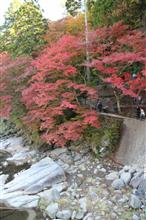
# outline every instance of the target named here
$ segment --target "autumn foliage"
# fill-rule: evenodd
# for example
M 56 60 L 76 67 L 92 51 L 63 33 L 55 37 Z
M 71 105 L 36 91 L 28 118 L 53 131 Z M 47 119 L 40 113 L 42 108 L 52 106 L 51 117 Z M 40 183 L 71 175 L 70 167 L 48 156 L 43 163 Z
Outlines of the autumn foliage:
M 4 52 L 0 54 L 0 117 L 8 117 L 13 109 L 12 110 L 13 100 L 18 101 L 17 99 L 18 93 L 21 94 L 21 92 L 26 85 L 27 81 L 27 78 L 29 78 L 33 72 L 33 67 L 31 66 L 30 65 L 32 61 L 33 60 L 29 57 L 19 57 L 16 59 L 14 59 L 7 53 Z
M 90 50 L 93 58 L 91 64 L 85 64 L 97 70 L 97 77 L 101 77 L 103 81 L 112 85 L 114 89 L 120 91 L 123 95 L 127 95 L 135 97 L 142 91 L 146 88 L 146 78 L 144 72 L 146 68 L 146 37 L 142 32 L 134 30 L 130 30 L 127 26 L 122 24 L 122 22 L 119 22 L 110 27 L 99 28 L 91 34 L 91 39 Z
M 74 61 L 74 58 L 81 55 L 82 51 L 82 48 L 80 48 L 78 43 L 80 39 L 72 36 L 64 36 L 55 44 L 50 47 L 45 49 L 40 57 L 32 62 L 33 66 L 37 69 L 37 73 L 32 77 L 31 82 L 29 87 L 25 89 L 22 93 L 22 101 L 27 106 L 28 112 L 24 119 L 26 123 L 30 125 L 34 123 L 38 123 L 39 128 L 45 141 L 51 144 L 55 144 L 61 146 L 63 146 L 70 141 L 74 141 L 78 140 L 82 136 L 83 132 L 88 126 L 92 126 L 98 128 L 99 126 L 97 117 L 97 113 L 93 110 L 89 110 L 86 106 L 81 105 L 80 101 L 80 97 L 85 94 L 87 98 L 93 99 L 97 98 L 96 90 L 85 85 L 81 83 L 77 84 L 75 81 L 75 77 L 79 77 L 78 71 L 75 65 L 73 65 Z
M 80 139 L 86 129 L 91 127 L 98 128 L 99 124 L 97 113 L 87 105 L 85 101 L 97 100 L 97 92 L 93 85 L 85 79 L 86 73 L 83 71 L 85 66 L 89 66 L 91 70 L 91 75 L 94 71 L 94 76 L 91 76 L 91 79 L 95 80 L 99 78 L 105 83 L 111 84 L 114 90 L 119 91 L 121 94 L 135 97 L 146 88 L 146 78 L 145 74 L 146 60 L 146 37 L 140 31 L 130 30 L 120 22 L 111 27 L 100 28 L 90 33 L 89 47 L 90 57 L 93 60 L 89 63 L 85 63 L 85 48 L 84 39 L 78 36 L 64 35 L 56 42 L 52 44 L 44 50 L 38 58 L 34 60 L 28 57 L 19 57 L 14 60 L 6 53 L 1 54 L 0 74 L 0 96 L 1 100 L 0 111 L 0 116 L 8 116 L 15 107 L 20 103 L 25 109 L 24 114 L 20 117 L 24 124 L 33 129 L 34 125 L 38 130 L 40 135 L 45 142 L 63 147 L 72 141 L 76 141 Z

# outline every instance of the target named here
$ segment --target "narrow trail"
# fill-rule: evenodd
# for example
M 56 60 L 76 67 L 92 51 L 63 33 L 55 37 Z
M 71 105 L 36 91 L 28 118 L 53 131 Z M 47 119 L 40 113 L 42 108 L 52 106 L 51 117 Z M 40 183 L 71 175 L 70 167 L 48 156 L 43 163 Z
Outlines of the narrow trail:
M 139 166 L 140 167 L 144 167 L 144 164 L 146 164 L 145 157 L 146 159 L 146 120 L 141 120 L 134 118 L 127 117 L 120 115 L 108 113 L 105 113 L 101 112 L 100 115 L 103 115 L 111 117 L 119 118 L 123 119 L 123 123 L 122 134 L 118 150 L 117 151 L 115 154 L 115 160 L 122 164 L 128 164 L 130 165 L 135 164 Z
M 117 151 L 115 155 L 116 160 L 124 164 L 131 164 L 129 165 L 135 164 L 139 166 L 140 167 L 144 167 L 145 162 L 146 163 L 145 159 L 146 149 L 146 120 L 142 121 L 135 119 L 125 118 L 123 124 L 123 130 L 121 140 L 119 145 L 119 149 Z

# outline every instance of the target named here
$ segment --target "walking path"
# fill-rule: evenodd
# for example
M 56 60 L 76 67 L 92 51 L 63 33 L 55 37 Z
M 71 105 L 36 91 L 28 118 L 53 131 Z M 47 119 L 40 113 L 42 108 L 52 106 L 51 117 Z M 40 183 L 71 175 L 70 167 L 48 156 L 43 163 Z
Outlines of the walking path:
M 116 160 L 124 164 L 135 164 L 141 167 L 144 167 L 145 162 L 146 163 L 145 159 L 146 149 L 146 120 L 144 121 L 137 120 L 135 119 L 125 118 L 123 124 L 123 132 L 120 143 L 119 148 L 116 154 Z

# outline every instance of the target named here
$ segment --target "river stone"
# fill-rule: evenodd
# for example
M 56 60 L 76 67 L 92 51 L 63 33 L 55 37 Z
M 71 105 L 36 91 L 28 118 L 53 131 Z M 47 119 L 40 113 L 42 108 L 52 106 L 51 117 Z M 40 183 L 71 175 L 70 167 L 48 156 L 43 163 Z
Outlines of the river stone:
M 80 207 L 85 213 L 87 210 L 87 199 L 88 198 L 84 197 L 80 199 L 79 200 Z
M 141 217 L 135 214 L 134 214 L 132 218 L 132 220 L 141 220 Z
M 34 164 L 28 169 L 19 173 L 18 174 L 13 180 L 6 184 L 5 183 L 5 188 L 7 192 L 11 192 L 19 190 L 23 190 L 31 194 L 31 191 L 34 192 L 34 189 L 38 192 L 42 191 L 45 188 L 50 187 L 54 184 L 61 182 L 64 182 L 66 178 L 65 179 L 65 174 L 62 168 L 50 158 L 48 156 L 40 161 Z
M 137 191 L 139 197 L 143 202 L 143 204 L 146 204 L 146 179 L 142 179 L 142 180 L 139 185 Z
M 123 181 L 126 185 L 130 182 L 132 176 L 131 173 L 127 172 L 122 172 L 120 177 L 121 181 L 122 179 Z
M 125 185 L 123 181 L 124 180 L 118 179 L 117 179 L 113 181 L 112 186 L 114 189 L 118 190 L 124 187 Z
M 119 176 L 118 172 L 113 172 L 105 176 L 106 180 L 114 180 L 119 178 Z
M 130 198 L 129 203 L 130 207 L 131 207 L 135 209 L 141 208 L 142 203 L 141 202 L 139 198 L 138 197 L 138 196 L 132 194 Z
M 57 218 L 60 218 L 66 220 L 70 219 L 72 215 L 72 212 L 69 210 L 61 210 L 63 211 L 58 211 L 56 215 Z
M 21 196 L 10 198 L 12 199 L 7 199 L 7 204 L 12 207 L 17 208 L 36 208 L 38 205 L 39 197 L 35 195 L 31 196 L 25 195 L 19 195 Z
M 3 187 L 9 175 L 3 174 L 1 175 L 0 176 L 0 187 Z
M 83 219 L 84 220 L 93 220 L 92 213 L 88 213 Z
M 49 205 L 48 205 L 46 209 L 46 211 L 47 215 L 51 218 L 55 218 L 56 216 L 57 210 L 58 212 L 59 207 L 57 203 L 53 203 Z
M 86 213 L 82 210 L 79 210 L 77 213 L 75 218 L 79 220 L 83 219 L 83 218 L 85 214 Z
M 7 158 L 7 160 L 10 164 L 10 162 L 15 164 L 16 166 L 18 165 L 22 165 L 27 162 L 31 160 L 35 155 L 36 157 L 36 151 L 27 151 L 25 152 L 19 152 L 15 154 L 11 157 Z
M 19 152 L 26 151 L 26 147 L 25 149 L 23 145 L 23 141 L 22 137 L 11 137 L 7 139 L 1 139 L 0 142 L 0 150 L 5 150 L 13 155 L 17 152 Z
M 52 188 L 56 189 L 58 192 L 63 192 L 61 191 L 67 190 L 68 186 L 68 183 L 66 182 L 61 182 L 63 183 L 54 184 Z
M 131 186 L 134 188 L 138 188 L 139 185 L 144 178 L 143 172 L 138 172 L 138 174 L 137 172 L 131 180 L 129 184 Z
M 0 162 L 5 161 L 5 159 L 11 156 L 11 154 L 5 150 L 1 150 L 0 148 Z
M 58 192 L 59 191 L 54 188 L 51 189 L 47 190 L 46 190 L 38 194 L 41 198 L 45 198 L 47 201 L 47 203 L 53 202 L 58 200 L 60 197 L 60 193 Z

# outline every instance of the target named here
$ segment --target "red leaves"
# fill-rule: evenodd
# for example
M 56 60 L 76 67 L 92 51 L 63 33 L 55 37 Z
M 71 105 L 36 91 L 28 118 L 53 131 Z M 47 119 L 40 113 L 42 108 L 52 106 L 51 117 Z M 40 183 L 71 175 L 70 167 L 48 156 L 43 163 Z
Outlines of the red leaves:
M 82 51 L 78 44 L 78 38 L 70 36 L 63 36 L 59 41 L 54 44 L 49 48 L 46 48 L 44 52 L 32 63 L 37 70 L 36 76 L 35 74 L 30 81 L 30 86 L 25 89 L 22 93 L 22 100 L 28 110 L 27 115 L 24 120 L 32 123 L 37 121 L 39 128 L 43 134 L 42 135 L 43 139 L 48 143 L 57 145 L 62 147 L 70 141 L 75 141 L 81 138 L 82 134 L 87 127 L 90 126 L 98 127 L 99 126 L 96 112 L 92 111 L 87 112 L 87 109 L 82 107 L 78 99 L 78 97 L 84 94 L 91 99 L 97 98 L 96 90 L 83 84 L 78 84 L 73 80 L 77 74 L 77 69 L 73 64 L 77 57 Z M 83 115 L 83 111 L 87 113 Z
M 5 118 L 9 117 L 10 112 L 12 108 L 11 105 L 11 101 L 12 97 L 8 95 L 4 95 L 6 96 L 0 96 L 0 117 L 7 117 Z
M 97 69 L 100 77 L 105 82 L 111 83 L 114 87 L 121 91 L 124 95 L 137 96 L 138 93 L 146 88 L 145 72 L 146 64 L 146 52 L 145 48 L 146 42 L 146 38 L 142 32 L 134 30 L 134 31 L 129 30 L 127 26 L 123 25 L 122 22 L 118 22 L 111 27 L 97 29 L 95 32 L 97 36 L 96 40 L 94 34 L 93 44 L 92 42 L 93 48 L 92 48 L 94 60 L 90 64 L 86 64 L 93 68 Z M 136 73 L 136 78 L 133 78 L 133 73 Z
M 146 57 L 145 59 L 143 56 L 142 57 L 140 53 L 126 52 L 120 52 L 118 53 L 114 53 L 108 56 L 103 58 L 102 61 L 105 64 L 112 64 L 118 62 L 122 63 L 131 64 L 134 62 L 140 62 L 144 63 L 142 62 L 146 61 Z
M 98 128 L 100 127 L 99 122 L 97 117 L 97 113 L 94 111 L 87 111 L 83 114 L 84 120 L 83 121 L 85 125 L 88 125 Z
M 73 104 L 72 104 L 68 101 L 67 100 L 63 100 L 60 106 L 62 109 L 70 108 L 71 109 L 76 109 L 77 107 L 77 105 Z

